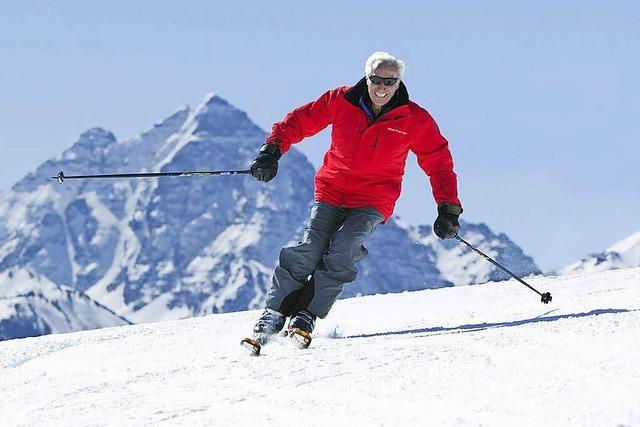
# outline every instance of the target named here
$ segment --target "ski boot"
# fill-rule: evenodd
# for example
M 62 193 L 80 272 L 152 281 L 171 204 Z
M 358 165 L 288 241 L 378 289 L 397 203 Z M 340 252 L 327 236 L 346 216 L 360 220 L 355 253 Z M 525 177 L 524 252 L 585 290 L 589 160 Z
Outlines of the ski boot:
M 301 310 L 291 318 L 288 327 L 288 336 L 295 344 L 298 348 L 303 349 L 308 348 L 312 340 L 311 335 L 314 328 L 316 317 L 315 315 L 305 310 Z
M 254 327 L 253 332 L 253 338 L 245 338 L 241 341 L 241 345 L 251 351 L 253 355 L 257 356 L 260 354 L 261 346 L 267 342 L 284 327 L 285 319 L 284 315 L 274 310 L 266 308 Z

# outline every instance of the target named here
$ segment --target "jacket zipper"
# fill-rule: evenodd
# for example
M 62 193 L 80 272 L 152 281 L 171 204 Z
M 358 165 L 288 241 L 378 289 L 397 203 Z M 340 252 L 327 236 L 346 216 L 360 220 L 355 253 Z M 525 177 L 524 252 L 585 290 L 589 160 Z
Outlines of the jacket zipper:
M 377 134 L 376 133 L 375 139 L 371 147 L 373 152 L 376 149 L 378 142 L 379 135 Z
M 340 207 L 346 207 L 346 197 L 349 192 L 350 185 L 351 175 L 350 173 L 347 173 L 345 177 L 345 190 L 342 194 Z M 367 125 L 365 129 L 365 132 L 374 122 L 375 124 L 375 120 L 371 121 L 366 113 L 360 109 L 360 111 L 367 119 Z M 354 160 L 357 156 L 358 149 L 356 149 L 356 153 L 354 155 Z M 377 144 L 377 135 L 376 138 L 375 144 Z
M 345 191 L 342 195 L 342 203 L 339 205 L 342 207 L 346 207 L 346 196 L 349 191 L 350 183 L 350 179 L 351 177 L 349 173 L 345 178 Z M 364 111 L 360 110 L 363 115 L 367 116 L 367 129 L 379 122 L 383 115 L 377 117 L 370 121 L 366 113 Z M 370 155 L 372 156 L 375 149 L 376 149 L 378 142 L 379 136 L 380 135 L 376 134 L 375 139 L 371 147 L 371 151 Z M 357 157 L 357 151 L 355 157 L 353 158 Z

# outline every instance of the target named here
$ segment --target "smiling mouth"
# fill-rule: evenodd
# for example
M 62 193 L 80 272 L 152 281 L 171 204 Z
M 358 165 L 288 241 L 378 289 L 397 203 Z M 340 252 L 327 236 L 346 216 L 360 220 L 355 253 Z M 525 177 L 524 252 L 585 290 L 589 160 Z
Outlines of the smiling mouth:
M 386 97 L 389 94 L 385 93 L 381 93 L 376 91 L 374 91 L 374 93 L 377 97 L 382 98 Z

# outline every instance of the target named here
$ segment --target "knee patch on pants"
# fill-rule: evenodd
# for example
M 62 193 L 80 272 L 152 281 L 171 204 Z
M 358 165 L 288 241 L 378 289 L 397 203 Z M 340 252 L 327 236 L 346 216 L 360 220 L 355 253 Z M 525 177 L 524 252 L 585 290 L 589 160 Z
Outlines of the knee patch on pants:
M 303 243 L 296 246 L 282 248 L 279 258 L 280 267 L 288 271 L 292 277 L 301 282 L 306 281 L 308 277 L 312 274 L 321 258 L 322 254 L 321 250 L 310 248 L 308 244 Z

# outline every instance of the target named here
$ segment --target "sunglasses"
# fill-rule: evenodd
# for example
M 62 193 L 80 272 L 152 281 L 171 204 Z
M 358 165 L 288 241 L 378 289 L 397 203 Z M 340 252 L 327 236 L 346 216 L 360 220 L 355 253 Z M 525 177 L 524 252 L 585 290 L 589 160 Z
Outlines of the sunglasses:
M 376 85 L 384 84 L 386 86 L 393 86 L 400 79 L 398 78 L 384 78 L 374 75 L 367 76 L 371 82 Z

